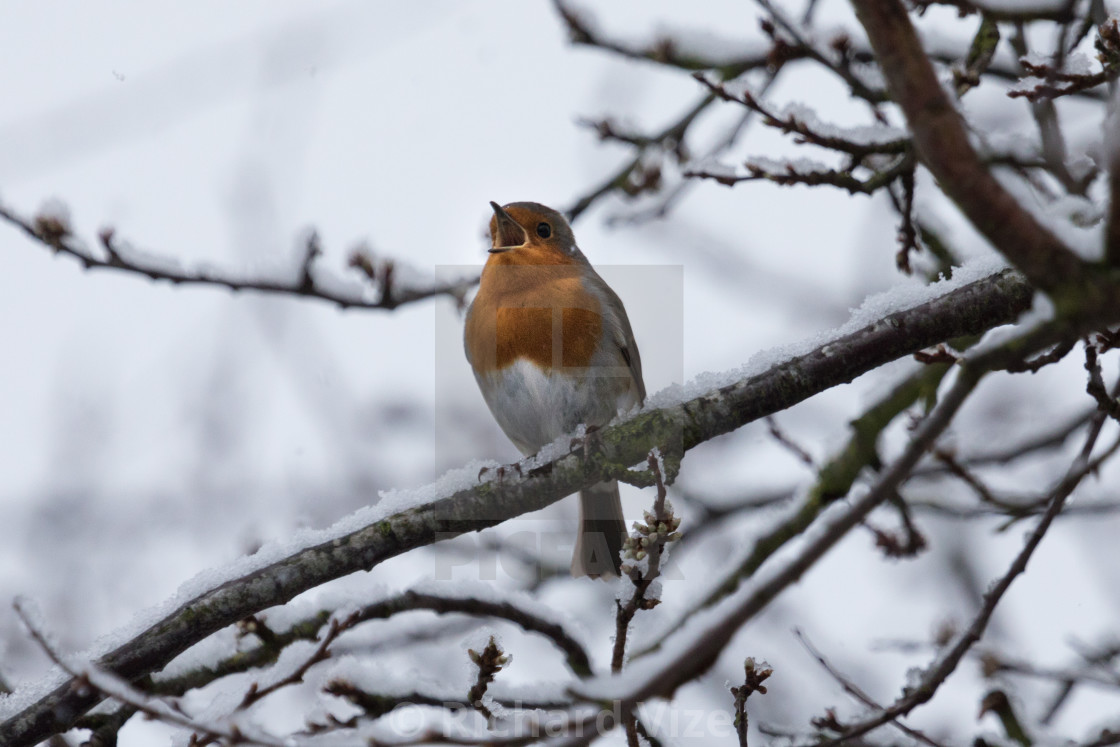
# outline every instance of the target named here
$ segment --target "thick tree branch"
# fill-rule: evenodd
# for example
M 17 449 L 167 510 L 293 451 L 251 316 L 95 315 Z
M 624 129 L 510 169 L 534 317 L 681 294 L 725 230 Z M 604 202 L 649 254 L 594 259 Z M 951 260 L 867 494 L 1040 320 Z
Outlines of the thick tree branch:
M 630 466 L 642 462 L 651 448 L 658 445 L 667 458 L 745 424 L 788 407 L 890 361 L 949 339 L 974 334 L 1015 320 L 1030 304 L 1032 291 L 1018 274 L 1006 271 L 965 286 L 916 307 L 896 313 L 760 373 L 681 403 L 645 412 L 603 430 L 570 453 L 522 475 L 513 470 L 437 500 L 392 514 L 339 537 L 324 532 L 323 541 L 196 596 L 132 639 L 100 658 L 95 665 L 131 682 L 160 669 L 182 651 L 220 629 L 267 608 L 287 602 L 297 594 L 353 572 L 369 569 L 386 559 L 421 546 L 494 525 L 545 506 L 605 478 L 624 476 Z M 70 681 L 0 724 L 0 745 L 31 745 L 65 729 L 103 697 L 94 690 L 75 688 Z
M 852 0 L 856 13 L 866 31 L 893 98 L 905 113 L 918 155 L 948 195 L 976 228 L 1037 287 L 1052 294 L 1064 287 L 1068 297 L 1076 286 L 1079 295 L 1088 295 L 1090 287 L 1097 288 L 1083 262 L 1017 202 L 988 171 L 971 146 L 962 119 L 942 87 L 903 4 L 898 0 Z M 1104 297 L 1080 298 L 1076 302 L 1095 305 L 1104 301 Z

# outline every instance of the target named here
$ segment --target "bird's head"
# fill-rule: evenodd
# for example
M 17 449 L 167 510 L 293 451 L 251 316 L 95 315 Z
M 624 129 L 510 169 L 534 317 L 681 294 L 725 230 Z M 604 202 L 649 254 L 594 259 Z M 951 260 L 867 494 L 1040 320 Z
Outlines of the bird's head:
M 576 245 L 572 229 L 562 214 L 541 204 L 530 202 L 518 202 L 501 206 L 491 201 L 494 214 L 490 222 L 491 245 L 490 254 L 512 263 L 541 264 L 551 264 L 575 262 L 581 256 Z

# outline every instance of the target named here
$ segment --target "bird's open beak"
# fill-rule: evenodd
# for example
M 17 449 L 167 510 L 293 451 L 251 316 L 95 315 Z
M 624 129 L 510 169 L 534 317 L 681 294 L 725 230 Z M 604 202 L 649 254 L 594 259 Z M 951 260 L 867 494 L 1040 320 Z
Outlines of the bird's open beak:
M 492 238 L 494 245 L 488 252 L 492 253 L 501 253 L 516 247 L 522 246 L 528 241 L 528 234 L 502 207 L 495 202 L 490 202 L 496 218 L 496 231 Z

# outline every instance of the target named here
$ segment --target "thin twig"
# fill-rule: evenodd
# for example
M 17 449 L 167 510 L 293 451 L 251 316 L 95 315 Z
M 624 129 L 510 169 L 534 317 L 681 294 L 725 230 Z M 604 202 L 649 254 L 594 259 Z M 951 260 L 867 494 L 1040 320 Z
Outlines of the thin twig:
M 650 594 L 650 587 L 659 575 L 665 549 L 668 543 L 680 538 L 679 531 L 680 519 L 675 517 L 668 501 L 659 452 L 655 449 L 648 455 L 647 464 L 655 479 L 656 495 L 652 512 L 646 512 L 644 524 L 634 523 L 635 531 L 624 542 L 624 555 L 631 562 L 623 562 L 622 571 L 634 587 L 627 602 L 616 600 L 616 615 L 615 636 L 611 662 L 612 672 L 617 673 L 623 669 L 630 623 L 639 610 L 650 610 L 660 602 L 659 598 Z M 630 747 L 638 747 L 638 729 L 635 708 L 623 705 L 622 720 Z
M 766 419 L 769 433 L 778 443 L 784 447 L 796 458 L 811 469 L 816 469 L 815 464 L 811 455 L 802 447 L 790 438 L 779 426 L 775 417 L 771 416 Z
M 304 676 L 312 666 L 330 658 L 329 648 L 342 632 L 350 629 L 359 622 L 358 613 L 352 613 L 344 619 L 332 618 L 325 633 L 316 649 L 294 670 L 290 674 L 263 688 L 259 688 L 257 683 L 252 683 L 239 705 L 237 710 L 243 710 L 267 696 L 284 687 L 302 682 Z
M 767 694 L 767 687 L 762 683 L 773 674 L 772 668 L 764 664 L 757 664 L 753 658 L 747 658 L 744 662 L 744 683 L 740 686 L 731 686 L 730 691 L 734 699 L 733 703 L 734 713 L 734 725 L 740 747 L 748 747 L 748 736 L 749 722 L 746 704 L 749 696 L 755 693 Z
M 957 640 L 929 666 L 918 684 L 906 688 L 902 697 L 873 716 L 844 726 L 842 736 L 823 743 L 821 747 L 832 747 L 864 734 L 903 715 L 930 700 L 969 650 L 982 636 L 999 602 L 1016 577 L 1024 572 L 1028 561 L 1072 492 L 1092 469 L 1090 455 L 1100 430 L 1099 426 L 1092 429 L 1083 449 L 1063 479 L 1052 492 L 1047 510 L 1004 575 L 986 593 L 979 611 L 967 629 L 957 636 Z
M 212 741 L 223 741 L 230 744 L 259 745 L 263 747 L 290 747 L 289 742 L 254 733 L 243 726 L 232 722 L 227 728 L 217 724 L 201 722 L 189 716 L 175 703 L 151 696 L 138 690 L 124 680 L 89 663 L 76 667 L 67 662 L 50 642 L 48 634 L 34 621 L 20 599 L 14 605 L 17 615 L 26 627 L 32 638 L 55 664 L 86 687 L 95 689 L 110 697 L 135 709 L 156 720 L 184 728 L 204 735 Z
M 881 705 L 849 679 L 830 664 L 820 651 L 815 648 L 804 633 L 798 628 L 794 628 L 794 634 L 807 651 L 830 676 L 840 684 L 844 691 L 868 707 L 881 710 Z M 941 745 L 919 731 L 907 726 L 896 719 L 889 722 L 894 726 L 907 735 L 919 741 L 932 747 L 941 747 Z
M 0 204 L 0 218 L 16 227 L 32 239 L 58 254 L 76 259 L 85 270 L 107 270 L 145 277 L 151 280 L 169 282 L 174 285 L 193 285 L 221 287 L 235 292 L 243 290 L 316 299 L 334 304 L 341 308 L 392 310 L 406 304 L 443 295 L 450 296 L 461 305 L 467 292 L 478 282 L 477 278 L 435 283 L 426 287 L 407 287 L 394 280 L 392 260 L 384 260 L 376 267 L 359 253 L 351 259 L 351 264 L 360 267 L 365 263 L 379 280 L 376 300 L 364 299 L 364 288 L 356 285 L 352 292 L 344 293 L 316 282 L 312 270 L 322 253 L 316 236 L 312 233 L 307 240 L 300 267 L 292 279 L 276 279 L 237 277 L 234 273 L 201 267 L 191 270 L 179 267 L 176 261 L 140 253 L 119 241 L 111 229 L 104 229 L 99 237 L 104 256 L 99 256 L 72 233 L 64 216 L 45 213 L 30 220 Z

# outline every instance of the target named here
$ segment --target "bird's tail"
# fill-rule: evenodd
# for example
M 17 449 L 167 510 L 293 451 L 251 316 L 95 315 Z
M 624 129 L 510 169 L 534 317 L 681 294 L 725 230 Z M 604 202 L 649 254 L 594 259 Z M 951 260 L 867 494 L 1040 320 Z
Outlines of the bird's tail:
M 594 485 L 580 492 L 580 502 L 579 531 L 577 535 L 571 565 L 571 576 L 588 576 L 594 578 L 620 575 L 620 554 L 626 530 L 617 481 L 612 480 Z

